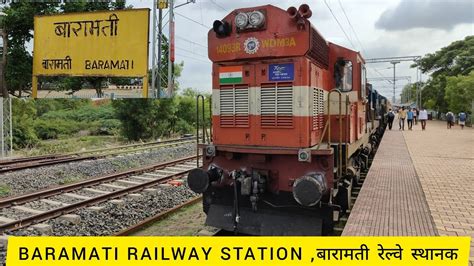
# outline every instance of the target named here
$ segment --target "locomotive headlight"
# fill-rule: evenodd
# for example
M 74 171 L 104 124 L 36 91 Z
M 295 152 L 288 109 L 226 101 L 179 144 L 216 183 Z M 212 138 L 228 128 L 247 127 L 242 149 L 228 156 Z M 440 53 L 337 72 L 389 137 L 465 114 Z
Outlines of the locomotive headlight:
M 249 19 L 248 15 L 245 13 L 240 13 L 236 15 L 235 19 L 235 23 L 238 28 L 242 29 L 246 27 L 248 25 Z
M 255 11 L 251 13 L 250 12 L 249 21 L 250 25 L 254 26 L 252 27 L 258 27 L 256 28 L 263 26 L 263 25 L 265 22 L 265 17 L 263 13 L 259 11 Z

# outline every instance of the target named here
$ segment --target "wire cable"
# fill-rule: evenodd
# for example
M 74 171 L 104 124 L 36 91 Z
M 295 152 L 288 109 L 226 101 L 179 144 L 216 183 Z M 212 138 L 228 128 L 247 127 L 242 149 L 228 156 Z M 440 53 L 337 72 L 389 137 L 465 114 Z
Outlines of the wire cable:
M 191 40 L 181 36 L 177 35 L 176 34 L 176 38 L 177 38 L 190 43 L 204 48 L 207 49 L 208 49 L 208 46 L 203 45 Z
M 349 42 L 351 44 L 353 49 L 356 49 L 356 47 L 353 43 L 351 39 L 349 37 L 339 21 L 332 10 L 328 4 L 326 0 L 324 0 L 324 2 L 329 10 L 333 17 L 336 21 L 340 28 L 343 32 L 345 36 Z
M 192 22 L 201 26 L 207 30 L 211 29 L 207 26 L 193 19 L 181 14 L 182 13 L 175 12 L 173 13 L 188 20 Z
M 368 55 L 358 36 L 358 35 L 355 30 L 350 21 L 340 0 L 338 0 L 339 6 L 340 6 L 347 21 L 358 42 L 360 46 L 362 51 L 363 51 L 366 56 L 368 56 Z
M 211 2 L 215 5 L 220 8 L 224 11 L 228 12 L 228 10 L 223 7 L 213 0 L 210 0 L 210 2 Z
M 181 51 L 187 52 L 197 56 L 199 56 L 207 59 L 208 57 L 205 55 L 198 53 L 195 52 L 191 50 L 183 48 L 179 46 L 174 46 Z
M 176 53 L 177 56 L 186 58 L 191 59 L 202 62 L 206 63 L 210 63 L 210 61 L 206 61 L 201 59 L 186 55 L 180 54 L 181 53 Z

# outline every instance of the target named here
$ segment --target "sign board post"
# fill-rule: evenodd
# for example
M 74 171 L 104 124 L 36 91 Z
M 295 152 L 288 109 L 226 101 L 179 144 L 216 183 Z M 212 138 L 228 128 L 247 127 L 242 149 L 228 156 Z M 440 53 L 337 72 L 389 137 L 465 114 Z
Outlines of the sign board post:
M 45 76 L 111 77 L 138 77 L 143 78 L 143 97 L 148 97 L 148 52 L 149 30 L 149 9 L 131 9 L 127 10 L 104 11 L 81 13 L 73 13 L 43 16 L 35 16 L 35 29 L 32 90 L 32 97 L 37 98 L 38 77 Z

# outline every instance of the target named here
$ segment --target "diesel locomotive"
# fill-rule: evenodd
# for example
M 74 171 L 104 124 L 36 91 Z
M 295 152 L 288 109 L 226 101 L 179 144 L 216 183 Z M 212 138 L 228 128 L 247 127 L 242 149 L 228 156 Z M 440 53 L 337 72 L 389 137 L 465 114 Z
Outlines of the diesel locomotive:
M 359 179 L 361 171 L 368 167 L 368 158 L 374 151 L 384 131 L 384 113 L 389 103 L 366 82 L 366 71 L 364 59 L 360 53 L 327 41 L 309 21 L 313 11 L 304 3 L 299 8 L 291 7 L 286 10 L 270 5 L 236 9 L 221 20 L 216 20 L 208 34 L 208 54 L 212 63 L 212 110 L 211 137 L 209 142 L 198 142 L 198 150 L 202 151 L 202 166 L 192 170 L 188 175 L 187 184 L 194 192 L 203 194 L 203 208 L 207 215 L 206 224 L 229 231 L 253 235 L 330 235 L 334 225 L 351 207 L 351 188 Z M 206 134 L 205 128 L 201 133 Z

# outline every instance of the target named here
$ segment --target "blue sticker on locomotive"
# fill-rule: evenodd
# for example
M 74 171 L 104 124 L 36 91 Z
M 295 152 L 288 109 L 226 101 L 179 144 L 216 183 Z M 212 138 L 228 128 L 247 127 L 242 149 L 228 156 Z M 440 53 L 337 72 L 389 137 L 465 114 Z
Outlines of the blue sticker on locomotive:
M 290 63 L 292 64 L 273 64 L 269 65 L 269 80 L 272 81 L 289 81 L 294 80 L 294 64 Z

